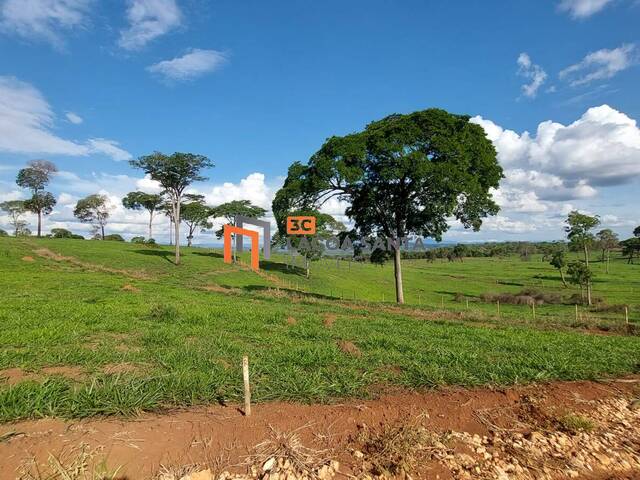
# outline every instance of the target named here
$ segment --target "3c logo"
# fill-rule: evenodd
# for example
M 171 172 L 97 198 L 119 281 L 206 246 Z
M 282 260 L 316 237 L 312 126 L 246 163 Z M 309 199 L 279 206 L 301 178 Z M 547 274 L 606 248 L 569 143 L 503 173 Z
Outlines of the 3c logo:
M 312 235 L 316 233 L 316 218 L 312 216 L 298 216 L 294 217 L 287 217 L 287 234 L 292 235 Z

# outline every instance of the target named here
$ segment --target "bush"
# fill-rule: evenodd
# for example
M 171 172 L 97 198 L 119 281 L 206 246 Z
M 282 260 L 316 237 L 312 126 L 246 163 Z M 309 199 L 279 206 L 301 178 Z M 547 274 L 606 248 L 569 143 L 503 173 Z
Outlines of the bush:
M 147 240 L 146 240 L 145 244 L 150 245 L 156 245 L 156 243 L 155 239 L 151 238 Z
M 5 230 L 1 229 L 0 230 L 0 237 L 5 237 L 9 236 L 7 232 Z
M 486 302 L 494 302 L 499 301 L 504 304 L 523 305 L 559 304 L 563 303 L 561 295 L 554 293 L 546 293 L 530 288 L 526 288 L 516 294 L 506 293 L 485 293 L 481 295 L 481 299 Z
M 51 235 L 49 235 L 53 238 L 73 238 L 74 234 L 70 231 L 66 229 L 62 228 L 53 228 L 51 231 Z
M 135 243 L 140 244 L 145 243 L 145 238 L 142 236 L 136 236 L 131 238 L 131 243 Z
M 123 237 L 121 235 L 117 234 L 109 234 L 111 235 L 106 235 L 104 238 L 104 240 L 109 241 L 114 241 L 123 242 L 125 241 Z

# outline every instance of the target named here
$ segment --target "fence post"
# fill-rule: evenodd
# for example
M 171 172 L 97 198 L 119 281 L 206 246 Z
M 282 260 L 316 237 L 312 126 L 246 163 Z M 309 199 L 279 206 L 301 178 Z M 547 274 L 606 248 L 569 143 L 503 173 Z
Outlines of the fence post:
M 629 321 L 628 308 L 629 307 L 625 306 L 625 323 L 628 328 L 629 325 Z
M 536 316 L 536 311 L 535 300 L 532 304 L 533 321 L 534 320 L 535 322 Z
M 500 317 L 500 302 L 501 301 L 497 300 L 497 313 L 499 319 Z
M 245 416 L 251 416 L 251 395 L 249 379 L 249 367 L 248 356 L 243 356 L 242 365 L 243 372 L 244 392 L 244 410 Z
M 468 310 L 469 306 L 469 300 L 470 299 L 466 298 L 466 307 Z
M 579 319 L 578 310 L 578 306 L 579 305 L 575 304 L 575 320 L 577 323 Z

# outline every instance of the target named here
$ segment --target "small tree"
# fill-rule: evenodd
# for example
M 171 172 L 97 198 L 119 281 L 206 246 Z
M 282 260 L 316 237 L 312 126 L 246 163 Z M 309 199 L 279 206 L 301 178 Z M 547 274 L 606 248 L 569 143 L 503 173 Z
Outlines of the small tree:
M 622 248 L 622 252 L 623 256 L 628 256 L 628 264 L 633 264 L 633 260 L 636 255 L 640 254 L 640 238 L 636 237 L 631 238 L 627 239 L 620 242 Z
M 564 270 L 567 266 L 568 263 L 565 251 L 561 250 L 553 252 L 550 264 L 560 272 L 562 282 L 565 288 L 567 284 L 565 277 Z
M 52 175 L 57 172 L 57 167 L 51 162 L 44 160 L 35 160 L 28 163 L 27 167 L 19 171 L 16 178 L 17 185 L 21 187 L 30 189 L 32 193 L 32 198 L 25 203 L 26 209 L 37 215 L 38 219 L 37 228 L 37 236 L 40 237 L 42 229 L 42 216 L 50 213 L 55 205 L 56 201 L 52 194 L 43 190 L 50 181 Z
M 571 211 L 567 217 L 565 230 L 571 243 L 582 249 L 584 253 L 585 263 L 588 268 L 589 264 L 589 248 L 594 240 L 594 236 L 590 231 L 600 224 L 599 216 L 591 216 L 577 212 L 579 211 Z
M 22 236 L 27 229 L 27 223 L 23 218 L 27 210 L 24 201 L 16 200 L 6 201 L 0 204 L 0 208 L 9 215 L 9 223 L 14 227 L 14 236 Z
M 606 273 L 609 273 L 610 258 L 610 254 L 611 250 L 619 245 L 619 239 L 617 234 L 610 229 L 603 229 L 596 234 L 597 239 L 599 248 L 602 250 L 602 261 L 604 262 L 606 258 Z
M 187 243 L 188 248 L 192 246 L 192 241 L 197 230 L 212 228 L 213 224 L 209 219 L 211 217 L 213 209 L 204 203 L 204 197 L 200 195 L 187 195 L 185 196 L 189 201 L 188 203 L 184 203 L 181 208 L 182 214 L 182 220 L 188 228 Z
M 593 274 L 590 268 L 585 263 L 578 261 L 574 261 L 569 264 L 568 269 L 568 274 L 569 274 L 571 283 L 575 284 L 580 286 L 581 296 L 584 302 L 584 292 L 586 289 L 587 295 L 587 302 L 590 307 L 592 305 L 591 286 L 593 278 Z
M 236 200 L 219 205 L 218 207 L 214 207 L 212 216 L 216 218 L 223 217 L 228 224 L 235 226 L 235 216 L 238 215 L 254 218 L 259 218 L 264 216 L 267 212 L 266 210 L 258 206 L 253 205 L 249 200 Z M 215 232 L 218 239 L 222 238 L 224 233 L 224 228 L 221 228 Z
M 204 169 L 213 167 L 213 163 L 206 156 L 187 153 L 175 153 L 171 155 L 166 155 L 158 152 L 129 161 L 134 168 L 140 168 L 154 180 L 160 183 L 163 188 L 163 194 L 167 195 L 171 205 L 175 231 L 175 261 L 177 266 L 180 262 L 180 239 L 181 205 L 186 188 L 194 182 L 208 180 L 199 173 Z
M 153 239 L 153 230 L 152 226 L 155 213 L 162 207 L 164 201 L 161 195 L 147 193 L 138 191 L 128 193 L 122 200 L 122 203 L 125 208 L 133 210 L 140 210 L 144 209 L 148 211 L 149 215 L 148 232 L 148 238 Z
M 107 196 L 99 194 L 95 194 L 86 197 L 78 201 L 74 210 L 74 214 L 81 222 L 91 224 L 96 232 L 100 232 L 100 237 L 103 241 L 105 238 L 105 233 L 104 229 L 110 215 L 109 212 L 109 205 Z

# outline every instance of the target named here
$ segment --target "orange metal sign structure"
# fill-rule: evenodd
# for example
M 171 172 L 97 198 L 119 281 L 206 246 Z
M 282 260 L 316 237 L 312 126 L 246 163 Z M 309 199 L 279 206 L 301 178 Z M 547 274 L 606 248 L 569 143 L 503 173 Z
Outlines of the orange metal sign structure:
M 228 224 L 224 226 L 224 263 L 232 263 L 232 241 L 231 236 L 232 234 L 249 236 L 251 239 L 251 268 L 256 271 L 259 270 L 259 233 L 255 231 L 233 226 Z
M 312 216 L 291 216 L 287 217 L 286 230 L 288 235 L 312 235 L 316 233 L 316 217 Z

